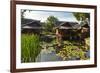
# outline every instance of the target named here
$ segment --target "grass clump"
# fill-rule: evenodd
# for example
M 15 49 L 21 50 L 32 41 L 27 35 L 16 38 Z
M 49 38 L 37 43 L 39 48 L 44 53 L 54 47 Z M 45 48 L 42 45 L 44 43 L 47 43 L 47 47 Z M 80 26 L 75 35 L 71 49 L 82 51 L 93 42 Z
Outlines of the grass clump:
M 40 43 L 40 37 L 38 35 L 32 34 L 31 35 L 27 34 L 22 34 L 21 39 L 21 62 L 35 62 L 36 61 L 36 57 L 37 57 L 41 50 Z

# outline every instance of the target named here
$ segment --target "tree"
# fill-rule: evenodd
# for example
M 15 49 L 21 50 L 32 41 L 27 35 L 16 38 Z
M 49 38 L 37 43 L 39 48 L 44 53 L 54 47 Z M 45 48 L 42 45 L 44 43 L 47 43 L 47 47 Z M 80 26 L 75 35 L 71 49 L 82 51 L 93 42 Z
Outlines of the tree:
M 90 16 L 89 13 L 80 13 L 76 12 L 78 13 L 73 13 L 73 14 L 78 21 L 82 21 L 86 20 L 87 17 L 89 20 Z
M 49 16 L 46 21 L 44 27 L 45 25 L 45 29 L 49 30 L 47 31 L 52 31 L 54 26 L 56 26 L 56 25 L 58 21 L 58 19 L 57 18 L 53 16 Z
M 26 10 L 22 9 L 21 12 L 21 18 L 23 19 L 26 11 L 32 12 L 31 11 L 33 10 L 24 9 Z
M 21 19 L 25 18 L 24 17 L 24 13 L 28 10 L 21 10 Z
M 90 23 L 90 14 L 88 13 L 83 13 L 75 12 L 77 13 L 73 13 L 73 14 L 78 21 L 80 21 L 79 25 L 80 24 L 82 26 L 86 25 L 86 23 L 89 27 Z M 80 31 L 82 32 L 78 34 L 81 36 L 79 36 L 81 39 L 83 45 L 85 45 L 85 39 L 87 36 L 88 33 L 88 38 L 90 33 L 85 30 L 85 32 L 83 28 L 85 27 L 82 27 Z

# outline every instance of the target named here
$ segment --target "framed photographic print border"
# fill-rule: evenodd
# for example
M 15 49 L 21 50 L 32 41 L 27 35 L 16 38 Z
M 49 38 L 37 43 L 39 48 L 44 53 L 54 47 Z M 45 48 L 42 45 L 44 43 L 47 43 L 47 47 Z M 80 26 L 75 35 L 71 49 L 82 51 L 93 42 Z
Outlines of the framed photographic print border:
M 21 72 L 36 71 L 40 71 L 49 70 L 53 70 L 68 69 L 72 69 L 81 68 L 85 68 L 96 67 L 97 65 L 97 7 L 92 5 L 84 5 L 70 4 L 55 3 L 40 2 L 26 1 L 11 1 L 11 38 L 10 36 L 11 42 L 11 71 L 12 73 L 15 72 Z M 63 7 L 78 8 L 83 8 L 90 9 L 94 9 L 94 64 L 85 65 L 81 65 L 67 66 L 62 66 L 48 67 L 33 68 L 18 69 L 16 67 L 16 48 L 17 50 L 16 45 L 16 5 L 30 5 L 45 6 L 59 7 Z

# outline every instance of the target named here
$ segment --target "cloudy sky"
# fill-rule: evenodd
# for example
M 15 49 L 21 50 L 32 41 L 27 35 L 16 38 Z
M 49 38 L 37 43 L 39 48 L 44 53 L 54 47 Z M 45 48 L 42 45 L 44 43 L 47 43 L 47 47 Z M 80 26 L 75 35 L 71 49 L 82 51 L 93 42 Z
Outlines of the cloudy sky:
M 28 12 L 30 11 L 26 11 L 24 14 L 24 17 L 30 19 L 41 20 L 39 21 L 44 22 L 49 16 L 53 16 L 58 18 L 59 21 L 70 21 L 77 22 L 76 18 L 73 16 L 72 12 L 58 11 L 50 11 L 36 10 L 31 10 L 33 11 Z

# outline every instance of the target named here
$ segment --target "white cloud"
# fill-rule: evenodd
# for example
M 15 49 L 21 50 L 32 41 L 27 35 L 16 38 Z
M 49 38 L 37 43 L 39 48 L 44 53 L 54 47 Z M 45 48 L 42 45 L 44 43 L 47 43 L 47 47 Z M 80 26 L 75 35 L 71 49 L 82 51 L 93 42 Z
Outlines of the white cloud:
M 42 22 L 46 20 L 49 16 L 53 16 L 57 17 L 60 21 L 73 21 L 77 22 L 76 18 L 75 18 L 71 12 L 62 12 L 58 11 L 54 12 L 55 11 L 29 11 L 31 12 L 27 11 L 26 11 L 24 15 L 26 19 L 27 18 L 30 19 L 40 20 Z

